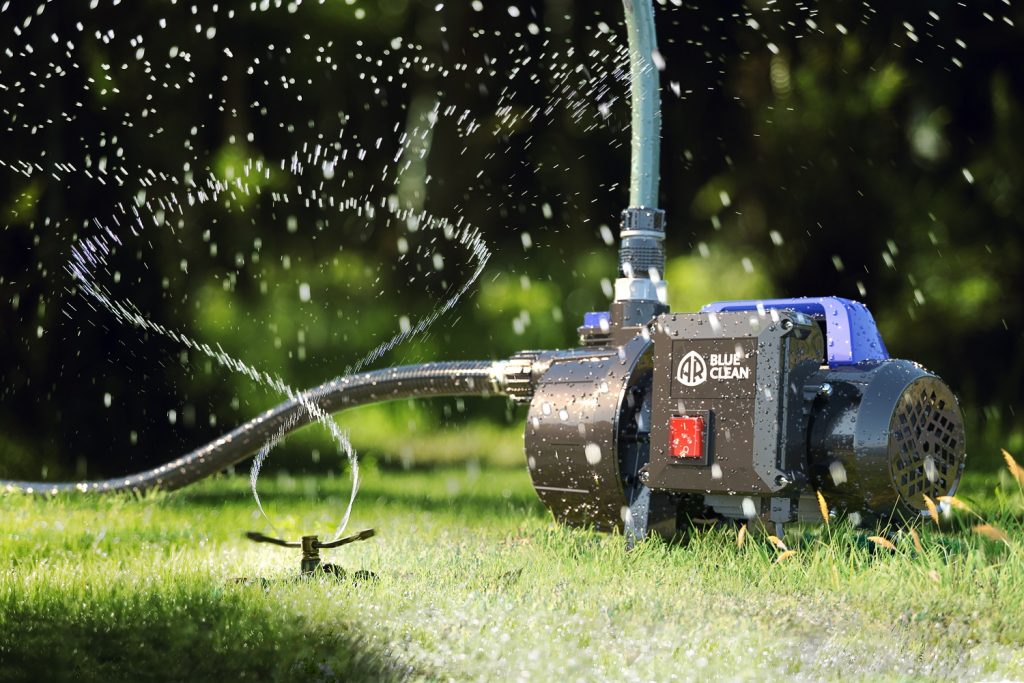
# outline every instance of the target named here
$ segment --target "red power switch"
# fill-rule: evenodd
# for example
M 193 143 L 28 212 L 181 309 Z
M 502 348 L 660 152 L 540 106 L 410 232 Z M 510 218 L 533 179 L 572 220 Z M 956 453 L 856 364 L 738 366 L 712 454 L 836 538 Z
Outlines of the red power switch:
M 670 455 L 675 458 L 704 458 L 705 419 L 701 416 L 672 416 L 670 420 L 669 431 Z

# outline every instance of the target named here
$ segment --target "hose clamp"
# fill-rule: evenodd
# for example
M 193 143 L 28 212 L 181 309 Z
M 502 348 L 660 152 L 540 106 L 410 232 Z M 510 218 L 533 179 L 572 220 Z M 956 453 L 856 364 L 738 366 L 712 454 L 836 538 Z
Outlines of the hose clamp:
M 492 378 L 495 392 L 506 395 L 515 403 L 528 403 L 532 398 L 536 381 L 534 374 L 535 367 L 540 357 L 541 351 L 521 351 L 508 360 L 496 363 Z
M 622 236 L 625 237 L 628 232 L 636 231 L 656 233 L 655 237 L 663 240 L 665 229 L 665 210 L 653 208 L 631 207 L 624 210 L 621 215 L 621 222 L 620 227 Z

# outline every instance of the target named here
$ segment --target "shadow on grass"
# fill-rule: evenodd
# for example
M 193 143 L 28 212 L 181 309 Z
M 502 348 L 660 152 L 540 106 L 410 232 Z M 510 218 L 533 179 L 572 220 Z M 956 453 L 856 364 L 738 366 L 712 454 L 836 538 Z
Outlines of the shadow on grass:
M 413 669 L 392 659 L 388 653 L 373 648 L 350 626 L 341 622 L 317 623 L 273 605 L 272 598 L 252 594 L 260 588 L 248 587 L 226 590 L 200 585 L 192 594 L 173 586 L 165 593 L 98 596 L 95 604 L 87 604 L 78 596 L 37 595 L 16 603 L 12 599 L 3 608 L 0 648 L 0 681 L 221 681 L 381 681 L 436 678 L 427 671 Z
M 532 490 L 509 492 L 507 496 L 502 492 L 485 492 L 464 489 L 448 493 L 441 491 L 426 493 L 419 491 L 404 491 L 392 486 L 382 486 L 375 482 L 367 482 L 360 485 L 359 496 L 361 501 L 389 507 L 421 512 L 446 513 L 467 517 L 486 518 L 504 514 L 537 517 L 543 517 L 548 513 Z M 217 491 L 187 490 L 177 494 L 171 499 L 175 505 L 198 505 L 214 507 L 228 503 L 252 503 L 252 493 L 247 489 Z M 300 488 L 292 490 L 275 489 L 261 492 L 261 498 L 271 505 L 280 505 L 322 502 L 336 491 L 323 491 L 313 496 Z

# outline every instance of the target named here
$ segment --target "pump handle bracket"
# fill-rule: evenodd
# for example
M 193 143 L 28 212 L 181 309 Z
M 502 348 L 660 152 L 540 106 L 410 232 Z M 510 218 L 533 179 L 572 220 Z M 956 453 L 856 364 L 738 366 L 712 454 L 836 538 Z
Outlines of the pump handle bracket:
M 710 313 L 733 311 L 751 311 L 788 310 L 807 315 L 817 320 L 824 320 L 826 327 L 826 353 L 828 365 L 832 368 L 859 364 L 865 362 L 886 360 L 890 357 L 873 317 L 865 305 L 857 301 L 836 297 L 805 297 L 799 298 L 731 301 L 710 303 L 701 308 L 701 312 Z

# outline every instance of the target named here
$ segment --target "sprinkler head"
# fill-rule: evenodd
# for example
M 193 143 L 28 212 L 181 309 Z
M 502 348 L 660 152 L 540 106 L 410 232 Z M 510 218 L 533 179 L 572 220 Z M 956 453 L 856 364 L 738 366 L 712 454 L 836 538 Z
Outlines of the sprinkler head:
M 258 543 L 266 543 L 289 548 L 300 548 L 302 553 L 300 567 L 301 577 L 311 577 L 319 575 L 330 575 L 341 580 L 347 575 L 342 566 L 321 562 L 320 549 L 332 549 L 354 542 L 369 539 L 375 535 L 375 530 L 367 529 L 356 534 L 329 542 L 321 542 L 317 535 L 308 535 L 302 536 L 300 541 L 291 541 L 270 537 L 258 532 L 247 532 L 245 535 L 248 539 Z M 374 580 L 376 577 L 371 571 L 361 570 L 353 574 L 356 581 Z

